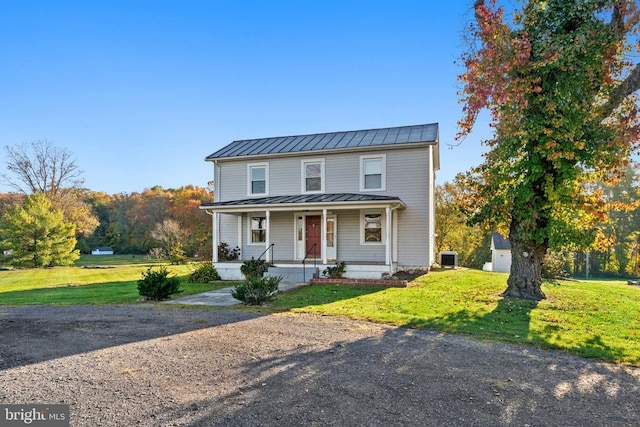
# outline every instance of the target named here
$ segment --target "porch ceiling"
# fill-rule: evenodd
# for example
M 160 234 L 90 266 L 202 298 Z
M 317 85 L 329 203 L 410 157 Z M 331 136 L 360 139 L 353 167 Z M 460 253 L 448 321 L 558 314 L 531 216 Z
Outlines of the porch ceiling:
M 367 194 L 345 193 L 334 193 L 330 194 L 316 194 L 276 196 L 209 203 L 202 204 L 200 208 L 205 210 L 226 211 L 244 211 L 252 209 L 293 209 L 297 208 L 302 209 L 309 209 L 313 207 L 322 208 L 330 206 L 334 208 L 342 207 L 346 208 L 351 207 L 358 207 L 374 205 L 377 206 L 392 206 L 405 208 L 405 205 L 399 197 Z

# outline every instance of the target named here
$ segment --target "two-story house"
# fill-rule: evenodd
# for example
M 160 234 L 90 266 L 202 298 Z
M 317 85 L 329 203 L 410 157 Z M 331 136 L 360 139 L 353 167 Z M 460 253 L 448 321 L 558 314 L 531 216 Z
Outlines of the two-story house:
M 346 278 L 380 278 L 382 274 L 409 269 L 428 269 L 435 262 L 434 205 L 435 171 L 439 169 L 438 123 L 421 125 L 234 141 L 204 159 L 214 164 L 214 202 L 200 206 L 213 216 L 213 263 L 223 279 L 239 279 L 241 261 L 261 257 L 273 263 L 279 274 L 286 269 L 300 269 L 304 259 L 306 266 L 317 264 L 319 270 L 340 261 L 346 262 Z M 222 242 L 240 249 L 240 258 L 237 262 L 218 259 L 218 245 Z M 305 271 L 307 280 L 312 276 Z

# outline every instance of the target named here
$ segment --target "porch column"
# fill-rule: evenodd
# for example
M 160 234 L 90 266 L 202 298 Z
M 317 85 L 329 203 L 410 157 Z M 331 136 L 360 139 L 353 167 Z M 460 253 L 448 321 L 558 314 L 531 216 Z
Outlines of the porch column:
M 218 216 L 217 212 L 213 211 L 212 214 L 212 232 L 213 236 L 212 239 L 213 251 L 213 255 L 212 259 L 213 263 L 218 263 L 218 252 L 219 238 L 218 233 L 219 235 L 218 228 Z
M 242 241 L 242 228 L 243 216 L 238 214 L 237 219 L 237 247 L 242 249 L 241 250 L 239 260 L 243 260 L 242 251 L 243 246 Z
M 265 245 L 266 243 L 265 250 L 269 248 L 270 242 L 270 211 L 266 209 L 265 214 L 266 220 Z M 270 253 L 270 251 L 266 251 L 265 258 L 267 262 L 271 262 Z
M 390 271 L 391 269 L 391 238 L 392 222 L 391 209 L 388 205 L 385 210 L 386 217 L 385 238 L 385 261 L 386 265 L 390 267 Z
M 321 228 L 321 252 L 322 262 L 325 266 L 327 263 L 327 249 L 326 230 L 327 214 L 327 210 L 323 209 L 322 213 Z

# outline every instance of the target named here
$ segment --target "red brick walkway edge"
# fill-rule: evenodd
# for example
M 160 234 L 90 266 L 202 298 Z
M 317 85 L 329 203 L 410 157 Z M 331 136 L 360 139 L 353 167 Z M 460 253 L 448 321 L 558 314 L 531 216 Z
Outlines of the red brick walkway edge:
M 407 287 L 408 280 L 374 279 L 354 279 L 344 278 L 340 279 L 322 278 L 312 278 L 311 283 L 339 284 L 342 285 L 371 286 L 399 287 Z

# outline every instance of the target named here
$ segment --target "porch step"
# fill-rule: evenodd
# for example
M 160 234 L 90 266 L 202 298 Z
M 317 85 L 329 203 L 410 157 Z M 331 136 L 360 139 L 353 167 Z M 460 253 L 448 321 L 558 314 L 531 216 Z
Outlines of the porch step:
M 275 266 L 271 266 L 265 274 L 265 276 L 283 276 L 282 282 L 289 282 L 296 283 L 309 282 L 313 277 L 315 273 L 319 273 L 319 268 L 311 266 L 304 266 L 304 270 L 302 266 L 281 267 Z

